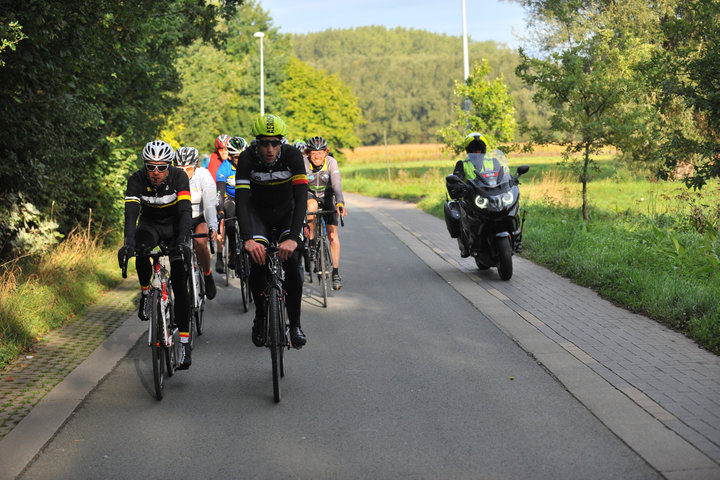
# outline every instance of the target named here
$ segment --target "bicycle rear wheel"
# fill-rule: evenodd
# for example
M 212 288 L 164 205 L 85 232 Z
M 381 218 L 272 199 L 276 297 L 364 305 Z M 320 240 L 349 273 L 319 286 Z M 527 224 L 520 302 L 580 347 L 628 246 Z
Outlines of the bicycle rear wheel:
M 202 335 L 204 328 L 204 316 L 205 294 L 205 286 L 204 284 L 205 280 L 200 270 L 198 270 L 198 274 L 199 292 L 198 300 L 199 306 L 197 309 L 194 320 L 196 325 L 196 331 L 198 336 Z
M 230 270 L 228 266 L 229 260 L 229 242 L 227 234 L 223 243 L 223 247 L 222 256 L 224 265 L 225 275 L 225 286 L 229 286 Z
M 279 386 L 281 359 L 281 344 L 279 328 L 280 320 L 280 298 L 281 292 L 276 288 L 271 288 L 268 300 L 269 304 L 267 320 L 269 323 L 269 345 L 271 354 L 273 389 L 273 395 L 275 403 L 280 402 L 280 384 Z
M 174 312 L 174 306 L 172 294 L 171 292 L 167 306 L 166 319 L 166 324 L 168 331 L 168 344 L 164 344 L 165 358 L 168 377 L 172 377 L 178 365 L 179 345 L 179 331 L 175 323 Z M 171 290 L 170 282 L 168 282 L 167 288 Z
M 329 274 L 328 264 L 330 261 L 327 237 L 323 237 L 319 240 L 318 247 L 318 252 L 317 256 L 318 260 L 318 277 L 321 289 L 323 300 L 323 307 L 327 307 Z
M 157 400 L 162 400 L 163 394 L 165 374 L 164 341 L 162 331 L 161 303 L 158 291 L 153 289 L 150 300 L 153 306 L 152 313 L 152 318 L 150 319 L 151 337 L 150 341 L 155 393 Z

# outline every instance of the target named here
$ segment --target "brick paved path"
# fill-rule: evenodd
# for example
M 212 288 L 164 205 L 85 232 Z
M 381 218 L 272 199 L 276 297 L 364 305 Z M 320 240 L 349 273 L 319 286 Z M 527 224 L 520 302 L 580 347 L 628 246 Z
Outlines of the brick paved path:
M 513 260 L 514 274 L 510 281 L 500 281 L 495 268 L 479 273 L 473 258 L 461 259 L 456 241 L 450 238 L 443 220 L 425 213 L 407 203 L 351 195 L 348 204 L 381 209 L 395 222 L 446 261 L 465 272 L 480 286 L 602 377 L 646 411 L 720 465 L 720 357 L 699 348 L 694 342 L 650 319 L 618 307 L 586 288 L 578 286 L 543 267 L 516 256 Z
M 63 327 L 44 336 L 35 347 L 31 355 L 22 356 L 0 372 L 0 440 L 13 429 L 47 393 L 61 381 L 106 339 L 127 317 L 135 308 L 133 300 L 139 291 L 136 278 L 128 278 L 115 289 L 106 293 L 82 315 Z

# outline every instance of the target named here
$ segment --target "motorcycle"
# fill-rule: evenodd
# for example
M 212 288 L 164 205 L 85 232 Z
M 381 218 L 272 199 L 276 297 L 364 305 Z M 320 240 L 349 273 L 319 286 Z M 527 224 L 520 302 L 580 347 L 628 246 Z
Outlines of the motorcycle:
M 466 182 L 454 174 L 446 176 L 446 185 L 452 199 L 445 202 L 445 219 L 448 230 L 452 238 L 457 238 L 463 257 L 473 256 L 477 266 L 482 271 L 496 266 L 501 280 L 509 280 L 513 274 L 512 258 L 513 252 L 520 252 L 522 248 L 522 233 L 525 219 L 523 214 L 522 223 L 518 221 L 519 203 L 519 176 L 529 171 L 529 166 L 525 165 L 519 166 L 515 175 L 511 175 L 506 157 L 499 149 L 486 154 L 476 153 L 467 154 L 471 166 L 466 164 L 465 172 Z

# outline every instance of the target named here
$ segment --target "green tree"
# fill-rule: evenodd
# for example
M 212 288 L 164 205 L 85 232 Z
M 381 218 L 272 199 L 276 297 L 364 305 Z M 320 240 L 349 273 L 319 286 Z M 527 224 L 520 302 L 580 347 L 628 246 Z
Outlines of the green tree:
M 587 184 L 592 178 L 593 156 L 603 147 L 615 144 L 618 136 L 625 135 L 625 129 L 636 129 L 643 116 L 638 114 L 638 110 L 624 108 L 632 103 L 630 97 L 637 90 L 632 77 L 625 74 L 636 60 L 626 49 L 616 48 L 613 32 L 605 32 L 585 39 L 576 46 L 553 53 L 543 58 L 534 58 L 527 56 L 521 51 L 521 63 L 517 69 L 517 75 L 536 90 L 534 101 L 551 111 L 549 132 L 538 129 L 533 130 L 533 140 L 538 143 L 555 143 L 566 146 L 564 155 L 578 175 L 578 179 L 582 186 L 582 215 L 585 220 L 589 220 L 587 191 Z M 581 153 L 580 161 L 576 159 L 576 153 Z
M 14 231 L 4 220 L 10 217 L 4 213 L 18 207 L 17 202 L 35 205 L 44 216 L 53 213 L 61 231 L 66 232 L 78 221 L 87 219 L 89 208 L 108 225 L 119 224 L 125 174 L 136 165 L 142 144 L 157 135 L 176 103 L 172 96 L 179 84 L 174 62 L 179 48 L 200 37 L 220 38 L 214 27 L 221 13 L 230 13 L 240 0 L 226 0 L 209 4 L 196 0 L 158 0 L 154 2 L 109 2 L 105 0 L 70 0 L 62 2 L 39 0 L 24 2 L 0 0 L 2 16 L 17 22 L 26 38 L 2 53 L 5 64 L 0 71 L 0 155 L 4 160 L 0 166 L 0 246 L 12 244 L 8 232 Z
M 262 9 L 256 0 L 250 0 L 245 2 L 229 20 L 219 22 L 218 29 L 226 39 L 225 43 L 198 40 L 195 44 L 183 50 L 177 61 L 177 67 L 182 76 L 182 88 L 178 96 L 180 107 L 172 114 L 173 132 L 185 144 L 207 151 L 213 150 L 214 139 L 220 134 L 239 135 L 248 138 L 253 120 L 260 112 L 259 39 L 252 36 L 257 32 L 264 32 L 263 46 L 264 52 L 264 89 L 265 111 L 269 113 L 283 112 L 285 106 L 284 99 L 279 93 L 279 88 L 285 77 L 284 69 L 291 54 L 289 35 L 280 34 L 273 25 L 269 12 Z
M 323 70 L 318 70 L 296 58 L 291 58 L 286 67 L 285 80 L 280 87 L 281 95 L 285 100 L 287 106 L 283 114 L 290 131 L 290 137 L 307 139 L 313 136 L 323 136 L 334 149 L 345 148 L 353 148 L 361 143 L 354 132 L 355 127 L 363 120 L 357 98 L 337 75 L 329 75 Z
M 688 185 L 700 189 L 709 178 L 720 176 L 720 87 L 717 82 L 720 77 L 720 46 L 716 38 L 720 25 L 720 0 L 692 0 L 683 2 L 673 2 L 673 9 L 659 21 L 661 48 L 656 49 L 648 68 L 650 88 L 657 93 L 654 103 L 661 119 L 671 119 L 663 124 L 663 129 L 666 134 L 658 149 L 664 167 L 662 173 L 665 177 L 670 176 L 680 162 L 693 162 L 694 174 L 686 180 Z
M 516 126 L 514 103 L 502 76 L 493 80 L 489 78 L 490 67 L 487 60 L 483 59 L 482 63 L 474 65 L 466 83 L 456 82 L 455 96 L 461 101 L 456 102 L 455 111 L 458 119 L 451 126 L 440 130 L 440 134 L 449 150 L 455 153 L 460 153 L 463 149 L 463 140 L 468 132 L 477 131 L 483 133 L 491 145 L 512 140 Z M 462 104 L 464 99 L 470 100 L 471 109 L 467 111 Z

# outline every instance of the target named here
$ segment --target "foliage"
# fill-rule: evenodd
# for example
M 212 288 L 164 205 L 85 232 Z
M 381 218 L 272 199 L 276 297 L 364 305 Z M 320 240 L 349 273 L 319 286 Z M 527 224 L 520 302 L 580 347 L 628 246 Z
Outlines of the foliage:
M 242 5 L 233 16 L 219 25 L 227 41 L 222 45 L 200 40 L 182 51 L 177 61 L 177 67 L 181 74 L 182 87 L 178 97 L 181 103 L 170 119 L 174 127 L 172 133 L 184 145 L 190 145 L 207 152 L 214 150 L 214 140 L 219 134 L 239 135 L 249 140 L 252 122 L 260 112 L 260 40 L 252 35 L 257 32 L 263 32 L 264 96 L 266 113 L 282 113 L 285 109 L 285 100 L 280 94 L 280 86 L 285 79 L 285 69 L 291 54 L 289 36 L 280 34 L 274 26 L 268 12 L 262 9 L 256 0 L 248 0 Z
M 715 38 L 720 27 L 720 0 L 692 0 L 673 3 L 674 9 L 660 24 L 663 43 L 663 48 L 656 51 L 648 70 L 654 74 L 649 77 L 649 83 L 658 94 L 656 105 L 661 114 L 668 115 L 678 110 L 692 121 L 693 128 L 688 128 L 684 122 L 669 124 L 666 139 L 660 146 L 660 152 L 672 152 L 664 156 L 664 175 L 669 177 L 679 164 L 692 159 L 694 164 L 694 175 L 686 179 L 689 186 L 701 188 L 709 178 L 720 176 L 720 90 L 717 80 L 720 76 L 720 46 Z
M 11 193 L 20 193 L 46 217 L 53 205 L 59 231 L 67 233 L 78 220 L 86 217 L 90 209 L 103 212 L 107 223 L 119 221 L 118 210 L 110 206 L 123 194 L 124 182 L 118 182 L 118 172 L 125 174 L 134 168 L 141 145 L 156 136 L 175 103 L 170 94 L 179 86 L 174 63 L 179 48 L 197 38 L 220 38 L 214 29 L 217 14 L 232 12 L 239 0 L 207 3 L 196 0 L 159 0 L 155 2 L 110 2 L 103 0 L 66 1 L 34 0 L 23 2 L 0 0 L 3 17 L 17 22 L 26 38 L 15 45 L 15 50 L 2 50 L 4 65 L 0 70 L 0 154 L 4 161 L 0 166 L 0 193 L 4 197 Z
M 285 70 L 285 80 L 281 85 L 281 96 L 285 99 L 287 106 L 284 113 L 290 132 L 290 137 L 307 139 L 314 136 L 323 136 L 332 148 L 354 148 L 361 141 L 354 135 L 354 128 L 363 120 L 358 104 L 358 100 L 337 75 L 328 75 L 326 71 L 318 70 L 296 58 L 290 58 Z
M 455 82 L 463 77 L 461 39 L 456 36 L 440 35 L 420 30 L 374 26 L 341 30 L 332 29 L 321 32 L 292 36 L 294 52 L 298 58 L 315 67 L 339 75 L 350 87 L 359 100 L 359 105 L 367 123 L 360 125 L 356 131 L 363 145 L 383 144 L 385 135 L 389 144 L 436 143 L 440 140 L 436 132 L 454 121 L 452 106 L 461 103 L 454 96 Z M 502 76 L 507 84 L 509 93 L 515 98 L 518 119 L 534 125 L 542 124 L 543 116 L 532 102 L 530 92 L 513 73 L 519 57 L 502 43 L 469 41 L 469 57 L 471 64 L 486 58 L 491 68 L 489 75 L 493 79 Z
M 688 185 L 701 188 L 708 178 L 720 175 L 720 97 L 717 86 L 720 61 L 720 49 L 714 37 L 720 24 L 720 0 L 662 0 L 655 2 L 644 2 L 640 0 L 623 0 L 615 2 L 540 0 L 519 0 L 530 10 L 537 40 L 535 44 L 537 58 L 572 49 L 588 38 L 602 38 L 623 56 L 634 59 L 616 72 L 616 78 L 627 85 L 634 84 L 629 95 L 615 106 L 635 120 L 611 125 L 611 132 L 614 144 L 628 161 L 646 163 L 662 178 L 691 174 L 685 178 Z M 684 167 L 686 172 L 679 171 L 677 167 Z
M 12 20 L 0 14 L 0 55 L 1 55 L 4 50 L 9 49 L 14 51 L 16 49 L 16 45 L 23 39 L 27 38 L 22 31 L 22 27 L 16 20 Z M 6 65 L 1 56 L 0 57 L 0 67 Z
M 14 194 L 10 193 L 0 201 L 0 237 L 4 239 L 0 249 L 0 257 L 7 258 L 17 257 L 27 254 L 31 255 L 46 252 L 58 242 L 62 236 L 57 231 L 57 223 L 52 220 L 43 218 L 38 210 L 33 204 L 26 201 L 22 194 Z
M 533 141 L 540 143 L 556 143 L 567 147 L 564 158 L 567 162 L 573 153 L 582 152 L 582 160 L 572 162 L 582 188 L 582 203 L 583 219 L 589 220 L 587 192 L 587 184 L 592 179 L 593 157 L 604 147 L 617 144 L 618 138 L 627 135 L 626 130 L 640 127 L 640 121 L 647 117 L 640 108 L 625 108 L 632 103 L 639 88 L 631 76 L 624 75 L 637 61 L 637 57 L 621 45 L 628 39 L 618 39 L 611 30 L 583 35 L 580 39 L 568 39 L 574 46 L 555 51 L 542 58 L 533 58 L 520 51 L 521 62 L 516 71 L 517 75 L 530 86 L 535 88 L 534 100 L 539 104 L 547 107 L 550 112 L 549 131 L 533 128 Z
M 490 68 L 486 59 L 482 59 L 482 63 L 474 65 L 466 83 L 456 82 L 455 96 L 461 99 L 466 99 L 470 101 L 471 108 L 468 112 L 458 104 L 454 108 L 458 119 L 449 127 L 443 128 L 439 132 L 448 148 L 456 154 L 463 151 L 463 140 L 468 132 L 476 131 L 481 133 L 487 138 L 491 148 L 501 142 L 507 142 L 513 140 L 516 124 L 514 103 L 502 76 L 498 77 L 493 80 L 489 79 Z

